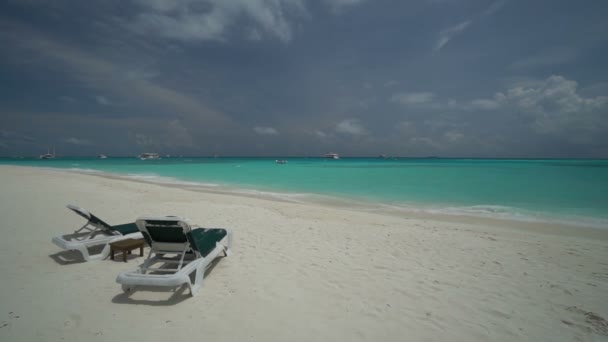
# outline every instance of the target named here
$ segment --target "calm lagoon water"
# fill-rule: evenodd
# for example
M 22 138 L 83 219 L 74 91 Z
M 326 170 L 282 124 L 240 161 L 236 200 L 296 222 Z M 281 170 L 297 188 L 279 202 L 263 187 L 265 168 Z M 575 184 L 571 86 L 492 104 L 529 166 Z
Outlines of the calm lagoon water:
M 295 200 L 323 196 L 397 208 L 521 219 L 566 221 L 574 224 L 608 227 L 608 160 L 533 159 L 445 159 L 441 158 L 417 159 L 344 158 L 337 160 L 318 158 L 204 158 L 197 157 L 171 158 L 143 161 L 136 158 L 110 158 L 106 159 L 88 158 L 59 158 L 51 160 L 2 158 L 0 164 L 67 169 L 80 172 L 99 172 L 156 182 L 187 183 L 211 186 L 230 191 L 264 194 Z M 286 159 L 288 164 L 276 164 L 274 159 Z

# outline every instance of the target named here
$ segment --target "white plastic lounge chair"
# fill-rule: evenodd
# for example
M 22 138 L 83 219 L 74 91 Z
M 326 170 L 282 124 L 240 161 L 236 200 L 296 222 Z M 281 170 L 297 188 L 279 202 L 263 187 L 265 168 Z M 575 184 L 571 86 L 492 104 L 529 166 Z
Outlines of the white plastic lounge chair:
M 75 250 L 80 252 L 86 261 L 98 260 L 102 260 L 108 257 L 110 253 L 110 243 L 130 238 L 135 239 L 141 239 L 142 235 L 135 223 L 130 223 L 112 226 L 97 217 L 84 209 L 74 205 L 67 205 L 67 208 L 73 211 L 87 220 L 86 224 L 71 234 L 59 236 L 52 239 L 53 243 L 63 249 L 68 250 Z M 100 245 L 105 245 L 100 253 L 92 255 L 89 254 L 89 248 Z
M 122 285 L 123 291 L 127 292 L 133 290 L 137 285 L 152 286 L 177 287 L 187 283 L 191 296 L 195 296 L 202 286 L 205 272 L 212 262 L 223 253 L 225 256 L 229 256 L 232 243 L 232 233 L 229 229 L 209 228 L 201 228 L 192 225 L 184 218 L 169 216 L 167 217 L 143 217 L 137 219 L 136 224 L 151 248 L 147 259 L 137 269 L 120 273 L 117 277 L 116 282 Z M 191 276 L 194 271 L 195 273 L 192 281 Z

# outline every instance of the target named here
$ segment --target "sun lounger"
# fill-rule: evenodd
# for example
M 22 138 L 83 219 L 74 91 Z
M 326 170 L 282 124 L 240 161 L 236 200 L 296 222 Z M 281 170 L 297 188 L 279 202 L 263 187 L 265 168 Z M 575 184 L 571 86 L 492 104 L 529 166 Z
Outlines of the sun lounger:
M 209 228 L 201 228 L 192 225 L 184 218 L 168 216 L 170 217 L 146 217 L 137 219 L 136 224 L 150 247 L 150 252 L 144 263 L 134 270 L 120 273 L 117 277 L 116 282 L 122 285 L 123 291 L 127 292 L 133 290 L 137 285 L 152 286 L 175 287 L 187 284 L 191 295 L 195 296 L 201 288 L 206 269 L 210 266 L 213 260 L 222 255 L 229 256 L 232 243 L 232 233 L 229 229 Z
M 86 224 L 71 234 L 59 236 L 52 239 L 53 243 L 63 249 L 68 250 L 75 250 L 80 252 L 86 261 L 97 260 L 101 260 L 107 258 L 110 253 L 110 243 L 126 239 L 138 239 L 143 237 L 135 223 L 130 223 L 112 226 L 97 217 L 84 209 L 74 205 L 68 205 L 66 207 L 87 220 Z M 104 245 L 100 253 L 92 255 L 89 254 L 89 248 Z

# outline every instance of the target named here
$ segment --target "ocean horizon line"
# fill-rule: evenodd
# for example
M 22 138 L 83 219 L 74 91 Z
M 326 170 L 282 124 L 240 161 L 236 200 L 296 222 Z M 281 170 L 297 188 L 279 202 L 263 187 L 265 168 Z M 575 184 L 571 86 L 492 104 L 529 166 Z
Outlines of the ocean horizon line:
M 608 160 L 608 157 L 599 158 L 567 157 L 474 157 L 460 156 L 456 157 L 444 156 L 396 156 L 384 155 L 360 156 L 340 155 L 339 159 L 332 160 L 349 159 L 377 159 L 381 160 L 404 159 L 422 159 L 427 160 L 438 159 L 461 160 Z M 219 159 L 223 158 L 278 159 L 332 159 L 319 155 L 304 156 L 286 155 L 256 156 L 228 155 L 181 155 L 163 154 L 159 153 L 161 158 L 202 158 Z M 100 154 L 86 155 L 65 155 L 57 154 L 54 158 L 98 158 Z M 0 156 L 3 159 L 39 159 L 39 155 L 13 156 Z M 139 155 L 121 155 L 103 154 L 109 158 L 137 158 Z

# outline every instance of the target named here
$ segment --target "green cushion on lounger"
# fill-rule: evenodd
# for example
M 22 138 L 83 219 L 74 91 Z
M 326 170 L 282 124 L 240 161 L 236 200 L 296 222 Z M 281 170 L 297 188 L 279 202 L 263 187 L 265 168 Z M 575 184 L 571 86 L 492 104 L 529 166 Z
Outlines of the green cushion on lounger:
M 148 224 L 146 228 L 148 231 L 152 240 L 159 242 L 170 243 L 182 243 L 187 241 L 186 237 L 185 237 L 183 232 L 183 228 L 176 223 L 178 222 L 168 221 L 153 221 L 149 220 L 151 221 L 147 221 Z
M 88 224 L 92 225 L 99 229 L 104 228 L 110 231 L 120 232 L 123 235 L 138 233 L 139 231 L 135 223 L 131 223 L 118 225 L 113 226 L 102 220 L 96 216 L 85 210 L 77 206 L 73 205 L 68 205 L 67 208 L 73 211 L 80 216 L 88 220 Z
M 139 232 L 139 230 L 136 224 L 134 223 L 126 223 L 128 224 L 123 224 L 119 225 L 111 226 L 111 229 L 117 231 L 123 235 L 125 235 Z
M 195 229 L 188 233 L 188 238 L 191 244 L 193 249 L 195 249 L 204 257 L 212 251 L 216 246 L 216 242 L 220 241 L 227 235 L 227 231 L 225 229 L 209 228 L 207 229 L 199 228 Z

